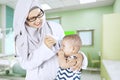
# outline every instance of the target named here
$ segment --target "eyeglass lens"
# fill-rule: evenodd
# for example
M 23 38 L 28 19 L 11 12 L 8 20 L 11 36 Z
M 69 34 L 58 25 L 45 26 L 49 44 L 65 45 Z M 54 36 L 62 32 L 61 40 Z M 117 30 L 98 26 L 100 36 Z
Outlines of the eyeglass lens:
M 27 21 L 33 22 L 34 21 L 38 18 L 39 18 L 43 17 L 44 13 L 40 8 L 40 13 L 36 16 L 29 18 L 27 18 Z

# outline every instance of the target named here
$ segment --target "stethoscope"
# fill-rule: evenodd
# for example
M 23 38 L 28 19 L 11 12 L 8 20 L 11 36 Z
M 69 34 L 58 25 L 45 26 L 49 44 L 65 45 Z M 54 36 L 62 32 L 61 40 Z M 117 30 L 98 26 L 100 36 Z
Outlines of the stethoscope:
M 15 57 L 19 57 L 18 53 L 17 55 L 16 43 L 18 36 L 22 36 L 23 35 L 21 30 L 20 33 L 17 35 L 16 35 L 14 39 L 15 43 Z M 47 22 L 46 22 L 52 36 L 53 34 L 53 32 L 51 27 L 49 23 Z M 31 55 L 30 54 L 28 50 L 27 54 L 28 52 L 27 56 Z M 60 47 L 60 42 L 58 42 L 58 46 Z M 56 45 L 57 44 L 54 44 L 54 48 Z M 28 42 L 28 41 L 27 40 L 27 42 Z M 22 47 L 22 46 L 21 45 L 21 47 Z M 29 48 L 29 47 L 28 46 L 28 48 Z

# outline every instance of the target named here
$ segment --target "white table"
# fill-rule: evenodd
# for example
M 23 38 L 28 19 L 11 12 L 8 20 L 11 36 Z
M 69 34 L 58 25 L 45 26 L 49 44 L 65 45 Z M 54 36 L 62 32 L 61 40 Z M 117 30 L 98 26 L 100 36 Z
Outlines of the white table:
M 106 72 L 107 70 L 109 77 L 110 75 L 111 80 L 120 80 L 120 61 L 114 60 L 104 60 L 102 61 L 106 69 Z

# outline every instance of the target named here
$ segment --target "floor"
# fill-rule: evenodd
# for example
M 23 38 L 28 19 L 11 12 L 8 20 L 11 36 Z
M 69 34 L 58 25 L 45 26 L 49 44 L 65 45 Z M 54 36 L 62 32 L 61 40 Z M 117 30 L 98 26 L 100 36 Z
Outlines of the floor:
M 83 71 L 82 73 L 81 80 L 101 80 L 100 75 L 100 71 Z
M 98 71 L 82 71 L 82 73 L 81 80 L 101 80 L 100 76 L 100 72 Z M 25 80 L 24 77 L 22 77 L 15 75 L 17 76 L 10 75 L 6 76 L 5 73 L 1 73 L 3 74 L 0 74 L 0 80 Z

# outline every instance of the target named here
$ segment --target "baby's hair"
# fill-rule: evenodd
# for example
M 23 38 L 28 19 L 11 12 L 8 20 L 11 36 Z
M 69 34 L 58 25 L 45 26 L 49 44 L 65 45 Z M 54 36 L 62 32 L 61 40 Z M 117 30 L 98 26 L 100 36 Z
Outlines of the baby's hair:
M 78 36 L 80 35 L 74 34 L 70 35 L 68 35 L 64 36 L 63 40 L 65 40 L 69 41 L 71 45 L 77 48 L 78 50 L 79 51 L 82 45 L 82 42 L 80 37 Z

